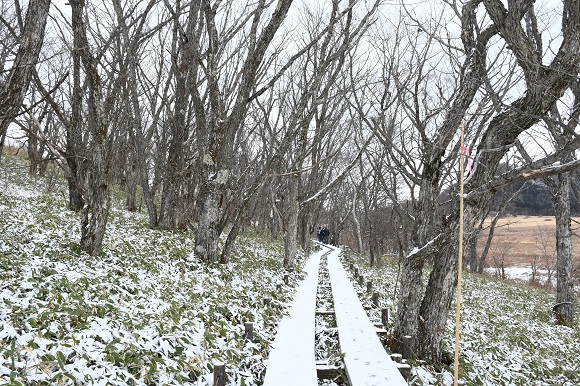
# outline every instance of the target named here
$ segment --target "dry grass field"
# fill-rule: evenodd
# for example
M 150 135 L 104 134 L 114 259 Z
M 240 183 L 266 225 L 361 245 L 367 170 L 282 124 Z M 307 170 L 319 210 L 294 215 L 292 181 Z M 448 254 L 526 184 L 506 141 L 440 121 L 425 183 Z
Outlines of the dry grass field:
M 504 267 L 535 268 L 539 271 L 548 272 L 554 271 L 556 266 L 555 218 L 547 216 L 510 216 L 500 219 L 496 227 L 492 244 L 486 262 L 486 266 L 491 268 Z M 580 218 L 572 218 L 573 234 L 573 250 L 575 274 L 577 277 L 580 273 Z M 478 252 L 482 251 L 488 235 L 488 231 L 484 229 L 478 241 Z M 486 224 L 489 225 L 489 219 Z

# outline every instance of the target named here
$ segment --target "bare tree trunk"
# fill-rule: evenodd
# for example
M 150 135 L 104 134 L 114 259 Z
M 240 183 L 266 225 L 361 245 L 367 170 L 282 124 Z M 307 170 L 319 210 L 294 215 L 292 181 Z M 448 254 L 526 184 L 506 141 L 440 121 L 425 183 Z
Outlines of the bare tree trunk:
M 221 218 L 221 186 L 217 185 L 226 185 L 221 183 L 221 179 L 217 181 L 208 181 L 202 188 L 199 195 L 203 198 L 202 205 L 200 209 L 196 239 L 196 253 L 204 260 L 208 262 L 215 262 L 218 256 L 218 241 L 221 234 L 219 225 Z M 226 180 L 228 177 L 226 173 L 222 178 Z
M 177 14 L 174 21 L 173 36 L 174 40 L 172 54 L 174 58 L 173 71 L 175 78 L 175 103 L 169 125 L 171 136 L 165 171 L 158 224 L 162 229 L 176 229 L 178 224 L 178 215 L 180 210 L 181 194 L 184 180 L 183 176 L 185 172 L 185 145 L 188 135 L 188 126 L 186 120 L 186 111 L 188 111 L 190 80 L 190 68 L 196 61 L 189 46 L 197 20 L 197 7 L 191 3 L 188 23 L 185 37 L 181 31 Z
M 574 303 L 575 299 L 573 269 L 572 240 L 570 194 L 572 187 L 572 173 L 564 173 L 555 177 L 545 179 L 547 185 L 550 192 L 556 218 L 557 284 L 556 304 L 553 310 L 558 324 L 571 325 L 574 321 Z M 574 104 L 569 116 L 568 122 L 564 127 L 559 127 L 552 124 L 548 124 L 552 136 L 559 149 L 574 139 L 574 133 L 580 119 L 580 82 L 576 81 L 571 88 L 575 98 Z M 575 156 L 573 151 L 563 158 L 562 163 L 574 161 Z M 553 108 L 554 113 L 558 122 L 562 120 L 557 108 Z
M 40 161 L 41 157 L 38 152 L 38 142 L 37 135 L 33 134 L 29 136 L 28 140 L 27 153 L 29 161 L 29 174 L 33 175 L 37 173 L 38 169 L 38 165 Z M 28 130 L 33 131 L 39 130 L 41 129 L 35 126 L 32 122 L 28 122 Z
M 554 311 L 558 324 L 571 325 L 574 319 L 574 290 L 572 272 L 572 254 L 570 204 L 571 175 L 567 173 L 558 176 L 559 192 L 553 196 L 553 203 L 556 215 L 556 238 L 557 242 L 556 246 L 557 254 L 557 283 L 556 306 L 554 306 Z
M 517 44 L 522 40 L 535 41 L 536 36 L 527 36 L 521 25 L 521 18 L 530 11 L 531 3 L 519 3 L 519 7 L 506 10 L 502 1 L 484 1 L 486 10 L 494 23 L 483 41 L 487 42 L 497 31 L 513 49 L 519 65 L 525 73 L 527 87 L 526 94 L 512 103 L 509 108 L 501 111 L 486 126 L 477 150 L 478 162 L 470 178 L 466 183 L 465 214 L 465 235 L 471 235 L 496 191 L 494 175 L 501 159 L 516 140 L 519 134 L 533 126 L 553 106 L 575 78 L 580 62 L 580 52 L 575 48 L 580 40 L 580 15 L 573 2 L 564 2 L 566 28 L 562 45 L 552 63 L 547 67 L 541 64 L 541 51 L 532 61 L 528 51 Z M 457 269 L 456 256 L 452 247 L 432 250 L 430 256 L 434 264 L 419 314 L 404 303 L 415 305 L 415 294 L 399 302 L 398 316 L 395 336 L 398 340 L 405 328 L 414 326 L 421 320 L 415 352 L 436 362 L 441 360 L 442 342 Z M 445 220 L 443 238 L 448 240 L 451 246 L 455 245 L 456 238 L 452 237 L 457 228 L 457 205 L 454 200 L 452 215 Z M 403 263 L 403 278 L 411 281 L 401 285 L 402 297 L 412 292 L 406 287 L 415 286 L 420 295 L 419 277 L 410 275 L 413 271 L 411 263 Z M 473 87 L 454 103 L 460 110 L 473 101 Z M 436 212 L 427 206 L 419 206 L 418 211 L 423 214 L 422 220 Z M 436 167 L 431 171 L 436 173 L 439 165 L 429 161 L 424 167 Z M 414 245 L 425 245 L 426 239 L 417 238 Z M 521 172 L 520 177 L 530 177 L 529 173 Z M 440 160 L 441 156 L 431 157 L 432 161 Z M 431 199 L 437 199 L 438 195 L 432 195 Z M 456 118 L 449 116 L 451 123 Z M 470 35 L 461 35 L 466 39 Z M 414 335 L 412 330 L 408 335 Z M 422 183 L 421 190 L 425 188 Z
M 444 248 L 446 258 L 435 258 L 427 287 L 421 304 L 419 320 L 418 339 L 419 355 L 422 357 L 441 359 L 442 355 L 444 333 L 450 307 L 455 294 L 455 286 L 457 282 L 457 276 L 458 264 L 455 245 L 456 247 L 457 236 L 448 242 L 453 248 Z M 452 234 L 457 234 L 457 228 L 452 228 Z
M 149 172 L 148 174 L 146 151 L 144 145 L 144 136 L 138 130 L 135 132 L 134 141 L 135 145 L 136 157 L 138 163 L 137 167 L 138 169 L 140 185 L 142 188 L 144 200 L 147 208 L 149 219 L 149 225 L 152 229 L 157 226 L 157 207 L 154 201 L 154 195 L 149 184 Z
M 311 244 L 311 235 L 315 228 L 313 228 L 313 217 L 316 211 L 314 207 L 316 203 L 308 203 L 301 208 L 300 212 L 299 225 L 300 247 L 307 253 L 309 252 Z
M 127 94 L 128 111 L 130 111 L 129 134 L 133 147 L 133 166 L 129 172 L 131 175 L 131 183 L 136 183 L 141 186 L 149 217 L 149 226 L 153 228 L 157 226 L 157 208 L 154 200 L 154 196 L 150 188 L 146 144 L 146 140 L 143 134 L 143 129 L 142 110 L 140 106 L 139 97 L 137 72 L 138 50 L 144 27 L 146 20 L 146 16 L 154 5 L 154 1 L 149 1 L 148 5 L 141 15 L 141 21 L 132 39 L 129 37 L 129 30 L 120 0 L 114 0 L 113 4 L 121 31 L 123 42 L 126 47 L 126 59 L 121 61 L 121 71 L 125 72 L 126 80 L 125 86 Z M 127 205 L 130 208 L 134 206 Z M 153 119 L 157 120 L 157 116 Z
M 368 244 L 369 244 L 370 265 L 372 268 L 375 264 L 376 256 L 377 253 L 376 248 L 376 242 L 375 235 L 374 235 L 372 223 L 371 223 L 369 218 L 366 219 L 369 221 L 369 240 Z
M 180 194 L 183 181 L 183 175 L 185 167 L 184 158 L 184 144 L 187 137 L 187 133 L 183 111 L 184 105 L 178 105 L 176 101 L 176 109 L 172 124 L 171 123 L 172 138 L 170 143 L 162 194 L 158 225 L 164 229 L 176 229 L 178 222 L 179 205 L 181 200 Z M 178 87 L 176 93 L 181 95 L 184 90 Z
M 220 263 L 223 264 L 228 263 L 230 254 L 241 228 L 248 220 L 251 211 L 255 206 L 257 201 L 260 196 L 252 193 L 248 198 L 241 203 L 239 208 L 234 212 L 236 212 L 234 220 L 232 222 L 232 226 L 229 232 L 220 255 Z
M 358 217 L 356 211 L 357 193 L 357 190 L 355 187 L 352 200 L 352 207 L 351 211 L 353 220 L 355 227 L 355 232 L 357 243 L 357 250 L 359 254 L 364 252 L 363 251 L 363 243 L 361 229 L 360 220 L 359 222 Z
M 77 212 L 81 210 L 84 204 L 84 199 L 79 185 L 78 178 L 70 176 L 67 178 L 68 194 L 69 192 L 68 201 L 68 206 L 70 210 Z M 70 171 L 76 175 L 79 173 L 77 164 L 76 159 L 73 160 L 74 157 L 67 157 L 67 164 Z
M 79 169 L 77 155 L 72 155 L 71 146 L 67 145 L 67 157 L 66 159 L 68 168 L 69 168 L 71 175 L 67 176 L 68 196 L 68 205 L 69 209 L 78 212 L 83 208 L 84 204 L 84 200 L 81 187 L 80 188 Z
M 127 167 L 125 171 L 126 197 L 126 209 L 129 211 L 136 211 L 137 209 L 136 197 L 137 189 L 138 174 L 134 159 L 135 158 L 134 154 L 130 154 Z
M 417 339 L 418 325 L 418 316 L 421 303 L 421 294 L 423 293 L 422 272 L 424 264 L 424 257 L 417 252 L 413 251 L 410 254 L 402 258 L 400 280 L 401 285 L 399 290 L 399 294 L 397 308 L 397 318 L 395 322 L 394 339 L 392 347 L 396 352 L 402 352 L 403 346 L 403 336 L 410 336 L 413 338 L 412 347 L 415 347 L 415 343 Z
M 440 175 L 439 165 L 426 165 L 421 182 L 421 189 L 419 195 L 417 213 L 422 214 L 417 216 L 413 232 L 413 243 L 416 247 L 405 256 L 401 265 L 401 281 L 394 335 L 394 341 L 393 348 L 401 353 L 403 336 L 413 336 L 412 347 L 416 347 L 420 339 L 419 335 L 419 317 L 421 310 L 424 291 L 422 280 L 423 270 L 430 248 L 433 243 L 437 210 L 438 196 L 437 186 Z
M 31 0 L 28 7 L 25 18 L 24 27 L 19 37 L 20 44 L 5 83 L 0 91 L 0 136 L 4 136 L 7 130 L 8 126 L 18 114 L 23 102 L 31 79 L 35 70 L 35 66 L 38 61 L 43 41 L 51 0 Z
M 299 175 L 291 176 L 289 181 L 289 195 L 290 207 L 288 211 L 288 218 L 286 226 L 284 230 L 284 248 L 285 252 L 284 259 L 284 267 L 288 269 L 293 269 L 295 265 L 297 246 L 298 221 L 299 213 L 299 185 L 300 179 Z
M 506 195 L 504 196 L 496 214 L 493 218 L 490 224 L 488 236 L 486 240 L 486 243 L 479 259 L 479 262 L 477 266 L 477 273 L 483 273 L 485 266 L 485 262 L 490 249 L 493 238 L 497 224 L 508 203 L 517 195 L 517 192 L 510 196 Z M 477 240 L 480 230 L 476 230 L 473 238 Z M 477 229 L 481 229 L 483 223 L 481 222 Z M 489 210 L 483 216 L 483 218 L 487 217 Z
M 71 0 L 73 33 L 75 38 L 75 49 L 80 57 L 85 71 L 87 86 L 87 110 L 88 114 L 87 125 L 90 138 L 89 150 L 87 156 L 84 180 L 86 184 L 87 193 L 81 215 L 81 239 L 80 243 L 81 249 L 91 255 L 100 253 L 106 227 L 110 205 L 110 199 L 108 185 L 109 166 L 107 162 L 107 140 L 108 124 L 105 119 L 104 102 L 102 92 L 101 80 L 98 72 L 96 59 L 92 56 L 86 33 L 86 25 L 83 19 L 84 0 Z
M 2 157 L 2 155 L 4 150 L 5 142 L 7 131 L 4 131 L 4 132 L 0 134 L 0 161 Z
M 81 55 L 77 49 L 72 49 L 73 73 L 73 84 L 70 121 L 65 118 L 64 114 L 60 114 L 61 118 L 66 127 L 66 161 L 70 172 L 67 178 L 69 198 L 69 208 L 74 211 L 80 212 L 84 206 L 85 202 L 84 191 L 82 187 L 83 182 L 82 167 L 82 156 L 83 140 L 82 135 L 83 127 L 82 110 L 83 112 L 82 99 L 83 90 L 81 84 Z M 78 33 L 73 33 L 73 44 L 74 48 L 79 48 L 82 44 Z M 73 27 L 81 22 L 75 19 L 83 16 L 73 15 Z M 45 91 L 43 94 L 48 95 Z
M 100 253 L 106 227 L 110 205 L 110 198 L 108 189 L 107 172 L 107 168 L 103 145 L 98 143 L 91 147 L 93 156 L 90 166 L 88 186 L 90 193 L 90 199 L 87 204 L 83 207 L 81 214 L 81 240 L 80 245 L 81 249 L 91 255 L 95 255 Z
M 204 261 L 212 262 L 217 259 L 218 241 L 221 234 L 220 224 L 222 219 L 223 201 L 227 199 L 226 188 L 230 177 L 235 138 L 246 116 L 251 93 L 254 89 L 258 70 L 275 35 L 286 16 L 293 0 L 278 0 L 270 19 L 258 35 L 258 26 L 263 9 L 258 9 L 254 15 L 248 52 L 245 58 L 239 80 L 239 86 L 229 116 L 225 110 L 223 98 L 219 89 L 218 72 L 219 38 L 216 26 L 215 13 L 208 1 L 202 0 L 199 6 L 203 12 L 209 41 L 207 74 L 209 104 L 211 108 L 209 112 L 203 111 L 201 98 L 196 89 L 192 90 L 198 128 L 198 163 L 201 168 L 200 189 L 198 197 L 198 205 L 199 219 L 195 242 L 195 251 L 197 256 Z M 196 71 L 197 62 L 193 66 Z

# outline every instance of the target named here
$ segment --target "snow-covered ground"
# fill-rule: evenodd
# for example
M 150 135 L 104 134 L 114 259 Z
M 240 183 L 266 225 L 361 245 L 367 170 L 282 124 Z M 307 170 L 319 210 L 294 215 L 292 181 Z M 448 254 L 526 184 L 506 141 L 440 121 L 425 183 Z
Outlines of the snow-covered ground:
M 282 266 L 283 250 L 279 244 L 248 236 L 242 238 L 230 264 L 213 266 L 199 263 L 192 254 L 193 234 L 186 232 L 167 232 L 149 229 L 145 215 L 123 211 L 121 197 L 116 198 L 108 227 L 103 254 L 94 258 L 78 251 L 79 223 L 77 215 L 65 209 L 65 190 L 61 186 L 47 194 L 44 180 L 26 176 L 26 165 L 15 157 L 3 155 L 0 170 L 0 384 L 21 385 L 213 385 L 213 363 L 226 363 L 228 385 L 261 385 L 270 347 L 277 325 L 294 293 L 291 285 L 277 289 L 284 273 Z M 254 342 L 248 342 L 243 337 L 245 322 L 254 322 Z M 290 275 L 291 284 L 295 284 L 302 274 L 298 272 Z M 263 306 L 265 296 L 272 299 L 270 306 Z
M 274 339 L 276 328 L 294 295 L 293 287 L 303 278 L 300 271 L 290 274 L 291 286 L 275 287 L 282 282 L 282 245 L 247 234 L 241 239 L 230 264 L 224 265 L 201 265 L 191 254 L 194 236 L 189 232 L 167 232 L 149 229 L 145 214 L 122 210 L 122 196 L 116 195 L 102 255 L 93 258 L 79 252 L 79 223 L 77 215 L 68 211 L 65 205 L 66 191 L 63 186 L 27 176 L 27 164 L 15 157 L 3 155 L 0 164 L 0 384 L 23 385 L 213 385 L 213 362 L 226 363 L 228 385 L 260 385 L 263 380 L 271 343 Z M 464 278 L 461 335 L 461 376 L 469 385 L 560 386 L 580 385 L 580 307 L 576 307 L 576 323 L 571 327 L 556 326 L 550 314 L 556 297 L 552 291 L 467 273 Z M 367 279 L 380 294 L 380 306 L 389 309 L 391 322 L 396 308 L 398 271 L 395 261 L 385 260 L 379 268 L 370 269 L 364 258 L 351 255 Z M 413 376 L 416 385 L 452 385 L 449 370 L 414 365 Z M 454 319 L 451 311 L 444 348 L 449 352 L 453 350 Z M 254 322 L 254 342 L 243 339 L 244 322 Z M 369 310 L 371 320 L 380 320 L 376 307 Z M 362 291 L 362 302 L 366 305 L 372 300 Z M 270 306 L 264 307 L 262 299 L 272 298 Z
M 555 277 L 555 272 L 551 272 L 551 275 L 546 269 L 537 269 L 535 275 L 531 266 L 523 267 L 518 267 L 515 266 L 509 267 L 502 268 L 506 279 L 516 281 L 522 283 L 530 283 L 534 279 L 537 284 L 545 285 L 550 277 L 551 285 L 554 285 Z M 490 268 L 492 267 L 484 269 L 485 273 L 492 276 L 501 277 L 502 273 L 500 268 Z
M 580 386 L 580 308 L 576 307 L 575 325 L 571 327 L 557 326 L 550 312 L 555 300 L 554 292 L 520 283 L 505 281 L 488 276 L 465 273 L 463 279 L 460 349 L 460 378 L 466 380 L 467 385 L 501 386 L 545 386 L 549 385 L 570 386 Z M 380 292 L 381 307 L 389 309 L 389 320 L 394 321 L 397 299 L 396 279 L 399 272 L 395 261 L 385 260 L 379 268 L 370 268 L 366 259 L 350 253 L 364 276 L 373 282 L 373 288 Z M 436 370 L 429 366 L 423 365 L 413 367 L 414 383 L 420 385 L 453 385 L 452 371 L 453 367 Z M 444 349 L 452 359 L 454 347 L 455 314 L 453 305 L 449 315 Z M 381 320 L 376 309 L 371 308 L 371 319 Z M 372 299 L 364 294 L 362 303 L 369 304 Z

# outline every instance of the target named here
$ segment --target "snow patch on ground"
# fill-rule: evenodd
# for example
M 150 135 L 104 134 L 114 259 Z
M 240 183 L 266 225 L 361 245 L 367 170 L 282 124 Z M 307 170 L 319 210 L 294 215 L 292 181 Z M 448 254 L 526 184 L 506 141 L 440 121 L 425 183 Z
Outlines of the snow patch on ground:
M 503 268 L 506 279 L 524 283 L 530 283 L 534 279 L 537 284 L 544 285 L 548 285 L 548 279 L 550 279 L 550 286 L 555 285 L 555 271 L 550 272 L 544 269 L 537 269 L 534 277 L 533 267 L 529 266 L 524 267 L 507 267 Z M 502 273 L 502 269 L 498 268 L 488 267 L 483 271 L 487 274 L 491 276 L 501 277 Z
M 66 209 L 65 196 L 59 193 L 47 193 L 28 186 L 41 186 L 37 180 L 31 185 L 30 178 L 17 175 L 27 168 L 14 165 L 14 157 L 4 155 L 0 161 L 0 241 L 0 384 L 125 385 L 213 385 L 213 363 L 220 361 L 226 364 L 228 385 L 261 385 L 266 366 L 266 358 L 278 324 L 293 294 L 292 286 L 277 287 L 283 280 L 283 248 L 278 244 L 252 237 L 242 237 L 228 265 L 210 266 L 200 263 L 194 256 L 194 235 L 186 232 L 166 232 L 148 228 L 146 214 L 122 210 L 123 200 L 114 197 L 102 255 L 94 257 L 79 252 L 80 224 L 77 214 Z M 254 343 L 243 338 L 245 322 L 254 322 Z M 300 269 L 288 274 L 292 285 L 302 275 Z M 271 307 L 264 307 L 262 298 L 271 298 Z M 56 186 L 57 190 L 66 190 L 66 186 Z

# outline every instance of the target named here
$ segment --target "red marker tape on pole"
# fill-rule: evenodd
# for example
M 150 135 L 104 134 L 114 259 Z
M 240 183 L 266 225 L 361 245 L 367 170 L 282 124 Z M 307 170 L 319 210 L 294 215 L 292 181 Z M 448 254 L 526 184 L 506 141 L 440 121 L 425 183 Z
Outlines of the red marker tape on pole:
M 470 176 L 472 173 L 472 165 L 470 153 L 466 146 L 462 145 L 461 146 L 461 150 L 464 151 L 465 154 L 467 158 L 467 164 Z

